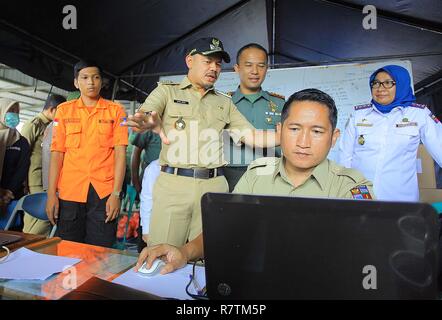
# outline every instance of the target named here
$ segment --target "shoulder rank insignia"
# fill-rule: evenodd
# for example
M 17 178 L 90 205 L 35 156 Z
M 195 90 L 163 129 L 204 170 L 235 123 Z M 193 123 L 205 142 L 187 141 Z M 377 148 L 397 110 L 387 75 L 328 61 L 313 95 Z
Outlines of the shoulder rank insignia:
M 413 103 L 412 102 L 411 107 L 422 109 L 425 109 L 427 106 L 423 104 Z
M 353 199 L 365 200 L 366 199 L 372 199 L 372 197 L 366 185 L 360 185 L 350 190 L 352 195 Z
M 354 107 L 354 110 L 359 110 L 366 109 L 372 107 L 372 105 L 370 104 L 365 104 L 363 105 L 358 105 Z
M 434 114 L 430 114 L 431 119 L 436 123 L 440 123 L 440 121 Z
M 216 93 L 222 95 L 226 97 L 231 98 L 231 94 L 230 96 L 229 93 L 225 93 L 221 91 L 217 90 L 215 90 Z
M 275 97 L 279 98 L 283 100 L 285 100 L 285 96 L 272 92 L 268 92 L 269 95 Z
M 264 158 L 260 158 L 256 159 L 250 163 L 249 168 L 250 169 L 266 166 L 270 165 L 271 166 L 276 166 L 278 162 L 278 158 L 272 157 L 262 157 Z

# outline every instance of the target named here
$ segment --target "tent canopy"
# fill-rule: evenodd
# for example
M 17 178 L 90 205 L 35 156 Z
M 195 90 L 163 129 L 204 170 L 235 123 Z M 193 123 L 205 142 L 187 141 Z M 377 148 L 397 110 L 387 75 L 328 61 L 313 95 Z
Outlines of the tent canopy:
M 439 85 L 442 75 L 442 1 L 432 0 L 390 2 L 377 0 L 366 1 L 284 0 L 165 1 L 153 0 L 132 0 L 125 3 L 117 0 L 99 1 L 61 0 L 54 2 L 16 0 L 1 9 L 0 16 L 0 62 L 65 90 L 73 90 L 73 66 L 78 59 L 94 59 L 105 71 L 105 82 L 104 95 L 109 98 L 114 94 L 116 98 L 143 101 L 148 93 L 154 88 L 159 75 L 186 73 L 184 58 L 190 42 L 197 38 L 205 36 L 215 36 L 221 39 L 232 57 L 232 62 L 223 66 L 228 69 L 234 65 L 237 50 L 246 43 L 256 42 L 269 49 L 271 62 L 275 67 L 316 65 L 355 61 L 363 62 L 385 58 L 404 58 L 412 60 L 415 89 L 430 88 L 434 85 Z M 367 30 L 363 28 L 362 22 L 366 15 L 361 11 L 366 4 L 374 5 L 377 10 L 377 29 Z M 63 20 L 66 16 L 62 8 L 68 4 L 76 7 L 77 29 L 63 29 Z

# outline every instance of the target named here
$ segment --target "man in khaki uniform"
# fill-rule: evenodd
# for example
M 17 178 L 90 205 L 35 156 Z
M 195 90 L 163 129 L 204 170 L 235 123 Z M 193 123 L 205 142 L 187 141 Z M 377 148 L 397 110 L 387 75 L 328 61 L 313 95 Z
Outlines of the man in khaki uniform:
M 58 105 L 66 101 L 66 100 L 63 96 L 55 94 L 48 95 L 48 97 L 42 111 L 24 125 L 20 133 L 28 140 L 31 150 L 30 166 L 28 173 L 28 178 L 27 182 L 30 194 L 44 192 L 43 186 L 42 167 L 42 145 L 44 133 L 48 125 L 53 121 L 56 109 Z M 44 221 L 33 217 L 26 213 L 24 214 L 24 225 L 23 232 L 35 234 L 48 235 L 51 228 L 49 221 Z
M 337 110 L 333 99 L 328 95 L 316 89 L 306 89 L 293 94 L 285 104 L 282 111 L 281 120 L 277 127 L 277 132 L 280 136 L 281 147 L 283 155 L 282 159 L 272 158 L 264 158 L 258 159 L 251 163 L 246 172 L 235 187 L 234 193 L 262 194 L 288 196 L 320 197 L 364 199 L 372 199 L 372 183 L 364 178 L 357 170 L 345 168 L 326 158 L 330 150 L 336 142 L 339 136 L 339 131 L 336 127 L 337 119 Z M 165 244 L 145 249 L 141 252 L 136 267 L 136 271 L 145 260 L 148 269 L 156 257 L 165 256 L 167 264 L 160 273 L 164 274 L 184 266 L 188 261 L 203 258 L 203 238 L 201 233 L 198 237 L 179 248 Z
M 236 144 L 241 142 L 262 147 L 277 145 L 275 133 L 256 130 L 237 109 L 228 95 L 215 90 L 213 86 L 221 72 L 221 61 L 230 62 L 230 57 L 224 50 L 221 41 L 215 38 L 202 38 L 193 43 L 185 59 L 189 70 L 187 76 L 180 82 L 161 82 L 152 92 L 136 114 L 130 117 L 127 125 L 135 127 L 135 130 L 151 130 L 159 134 L 163 143 L 160 157 L 161 173 L 154 187 L 153 194 L 153 207 L 150 225 L 149 244 L 167 243 L 179 246 L 197 237 L 202 232 L 200 199 L 205 192 L 228 192 L 228 185 L 222 169 L 228 163 L 223 159 L 222 142 L 222 131 L 227 128 Z
M 281 137 L 281 146 L 284 154 L 283 158 L 265 158 L 257 159 L 249 165 L 248 169 L 236 186 L 234 193 L 240 193 L 265 194 L 290 196 L 365 199 L 372 199 L 372 184 L 357 170 L 345 168 L 326 158 L 329 151 L 335 144 L 340 132 L 336 127 L 337 119 L 337 110 L 333 100 L 330 96 L 316 89 L 307 89 L 298 92 L 291 96 L 284 107 L 281 117 L 281 124 L 277 125 L 277 130 Z

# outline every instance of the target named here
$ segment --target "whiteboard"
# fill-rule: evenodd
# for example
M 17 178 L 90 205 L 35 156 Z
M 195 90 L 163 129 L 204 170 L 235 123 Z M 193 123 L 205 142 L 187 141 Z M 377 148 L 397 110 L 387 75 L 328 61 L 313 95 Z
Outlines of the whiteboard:
M 266 78 L 262 86 L 264 90 L 273 92 L 284 95 L 287 100 L 290 95 L 297 91 L 308 88 L 317 88 L 329 94 L 335 101 L 338 111 L 338 121 L 337 126 L 341 131 L 341 136 L 344 132 L 345 124 L 355 105 L 365 104 L 371 102 L 371 92 L 369 86 L 369 77 L 376 70 L 386 65 L 394 64 L 399 65 L 407 69 L 412 80 L 412 68 L 410 60 L 394 60 L 370 63 L 356 63 L 324 66 L 304 67 L 280 69 L 272 69 L 268 70 Z M 216 89 L 224 92 L 235 91 L 239 83 L 239 78 L 235 72 L 222 72 L 218 80 L 215 85 Z M 181 82 L 183 75 L 165 76 L 159 79 Z M 337 160 L 338 142 L 333 149 L 329 153 L 328 157 L 333 160 Z

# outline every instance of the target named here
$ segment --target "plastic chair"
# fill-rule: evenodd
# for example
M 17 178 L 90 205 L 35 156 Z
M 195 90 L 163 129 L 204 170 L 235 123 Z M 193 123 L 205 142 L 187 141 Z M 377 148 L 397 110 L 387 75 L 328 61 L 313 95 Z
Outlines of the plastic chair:
M 433 202 L 435 203 L 431 203 L 431 204 L 435 209 L 438 213 L 440 215 L 442 215 L 442 202 Z
M 47 195 L 44 191 L 43 193 L 38 193 L 26 195 L 21 198 L 17 203 L 5 227 L 5 230 L 8 230 L 11 226 L 19 210 L 20 211 L 24 211 L 34 217 L 48 222 L 48 218 L 46 214 L 46 209 Z M 50 233 L 48 237 L 50 238 L 54 236 L 56 230 L 56 226 L 53 226 Z
M 127 185 L 126 195 L 122 203 L 120 212 L 123 212 L 127 207 L 129 205 L 127 212 L 127 219 L 125 227 L 125 229 L 122 242 L 117 242 L 114 246 L 114 248 L 121 249 L 126 249 L 127 233 L 131 216 L 137 193 L 136 189 L 131 185 Z M 122 216 L 123 215 L 120 215 L 120 220 Z
M 0 217 L 0 230 L 4 230 L 5 227 L 18 201 L 19 200 L 13 200 L 7 205 L 6 210 L 6 214 Z M 21 216 L 16 216 L 15 223 L 13 223 L 11 227 L 18 227 L 21 225 L 22 221 Z

